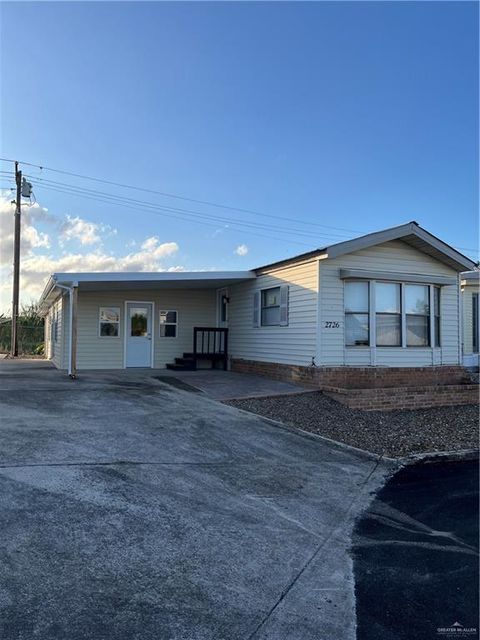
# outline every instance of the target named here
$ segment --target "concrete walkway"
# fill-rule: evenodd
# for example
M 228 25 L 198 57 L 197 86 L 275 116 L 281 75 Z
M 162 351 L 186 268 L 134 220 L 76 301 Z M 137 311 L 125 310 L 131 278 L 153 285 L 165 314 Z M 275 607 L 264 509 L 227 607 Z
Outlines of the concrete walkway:
M 202 369 L 195 371 L 174 371 L 163 369 L 140 368 L 123 370 L 79 371 L 77 380 L 72 383 L 65 371 L 59 372 L 50 361 L 35 359 L 21 359 L 17 360 L 7 359 L 0 361 L 0 386 L 6 378 L 15 379 L 20 377 L 24 380 L 29 379 L 37 386 L 50 385 L 54 379 L 56 384 L 66 385 L 71 388 L 73 384 L 83 386 L 99 382 L 106 383 L 125 383 L 134 384 L 139 382 L 155 384 L 158 378 L 171 378 L 173 384 L 178 380 L 202 392 L 208 396 L 219 401 L 243 398 L 281 395 L 311 391 L 313 387 L 274 380 L 261 376 L 220 370 Z
M 140 374 L 125 377 L 124 372 L 89 373 L 74 381 L 40 361 L 0 361 L 0 519 L 3 525 L 0 552 L 0 637 L 12 639 L 62 639 L 221 640 L 249 639 L 296 640 L 354 639 L 356 621 L 350 541 L 354 518 L 364 510 L 393 469 L 377 459 L 343 449 L 213 401 L 204 394 L 184 392 Z
M 311 387 L 303 385 L 273 380 L 262 376 L 219 370 L 201 370 L 194 371 L 176 371 L 164 370 L 154 375 L 171 376 L 183 381 L 188 384 L 198 388 L 211 397 L 218 400 L 228 400 L 242 398 L 280 395 L 310 391 Z

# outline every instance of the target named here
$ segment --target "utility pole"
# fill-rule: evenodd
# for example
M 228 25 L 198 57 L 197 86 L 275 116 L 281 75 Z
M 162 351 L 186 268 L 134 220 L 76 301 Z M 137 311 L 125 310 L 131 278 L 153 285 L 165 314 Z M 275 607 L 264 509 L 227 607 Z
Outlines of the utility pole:
M 15 168 L 16 192 L 16 205 L 14 217 L 14 245 L 13 268 L 13 294 L 12 307 L 11 330 L 11 356 L 18 356 L 18 336 L 17 327 L 19 311 L 19 288 L 20 266 L 20 247 L 21 225 L 21 208 L 22 186 L 22 173 L 18 168 L 18 161 L 15 161 Z

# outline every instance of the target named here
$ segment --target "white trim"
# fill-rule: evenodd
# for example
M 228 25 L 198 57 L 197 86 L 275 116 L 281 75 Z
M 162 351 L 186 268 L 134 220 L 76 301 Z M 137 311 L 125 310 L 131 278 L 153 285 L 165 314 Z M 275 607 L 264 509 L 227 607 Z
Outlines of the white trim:
M 159 313 L 158 320 L 159 336 L 159 341 L 164 339 L 171 340 L 176 340 L 178 337 L 179 313 L 177 309 L 169 308 L 165 308 L 159 307 L 158 312 Z M 176 323 L 169 322 L 161 323 L 160 319 L 160 315 L 162 311 L 167 312 L 165 313 L 174 312 L 176 315 Z M 175 326 L 176 330 L 175 332 L 175 336 L 161 336 L 161 332 L 160 330 L 161 326 Z
M 260 294 L 259 317 L 259 327 L 278 327 L 285 326 L 280 323 L 281 299 L 281 289 L 283 285 L 276 285 L 274 286 L 266 287 L 259 290 Z M 279 313 L 279 319 L 278 323 L 270 324 L 263 324 L 263 309 L 276 308 L 278 307 Z M 275 290 L 277 288 L 279 292 L 279 298 L 278 305 L 270 305 L 266 307 L 263 306 L 264 292 Z
M 371 365 L 374 366 L 376 365 L 376 294 L 376 280 L 371 280 L 369 284 L 369 335 L 370 357 Z
M 73 375 L 72 361 L 73 343 L 73 289 L 79 285 L 76 281 L 72 281 L 71 285 L 67 286 L 60 284 L 56 283 L 56 286 L 63 290 L 68 291 L 69 295 L 69 337 L 68 360 L 68 375 L 71 376 Z M 63 365 L 64 358 L 63 349 L 62 345 L 62 351 L 61 364 Z M 62 303 L 62 323 L 64 319 L 63 307 Z M 63 331 L 63 336 L 65 335 L 65 331 Z M 55 339 L 55 344 L 57 341 Z M 64 337 L 63 340 L 64 343 Z M 55 356 L 55 350 L 54 353 Z
M 131 282 L 136 281 L 157 283 L 158 282 L 207 281 L 215 282 L 217 280 L 231 279 L 236 280 L 251 279 L 255 279 L 257 275 L 252 271 L 197 271 L 195 272 L 81 272 L 75 273 L 63 272 L 56 273 L 52 276 L 54 286 L 64 282 L 70 283 L 73 279 L 79 283 L 88 282 Z
M 415 236 L 434 249 L 447 260 L 454 263 L 459 270 L 463 267 L 470 269 L 476 266 L 474 262 L 447 244 L 419 226 L 416 222 L 413 221 L 408 223 L 369 234 L 345 241 L 326 247 L 325 251 L 329 258 L 334 258 L 351 253 L 393 240 L 404 238 L 408 236 Z M 435 258 L 441 261 L 440 257 Z
M 429 306 L 430 320 L 429 318 L 430 324 L 430 346 L 432 349 L 432 354 L 435 347 L 435 326 L 434 303 L 434 286 L 432 283 L 429 287 Z
M 110 339 L 120 339 L 121 337 L 120 331 L 121 319 L 121 306 L 115 305 L 99 305 L 98 308 L 99 312 L 98 319 L 98 333 L 97 337 L 103 339 L 107 338 Z M 100 316 L 100 309 L 103 308 L 118 309 L 119 313 L 119 320 L 114 322 L 101 321 Z M 101 323 L 110 324 L 118 324 L 118 334 L 115 336 L 101 336 Z
M 457 281 L 455 277 L 451 277 L 436 275 L 421 274 L 377 271 L 354 269 L 346 269 L 340 268 L 340 279 L 366 279 L 393 282 L 399 281 L 409 283 L 445 285 L 455 285 Z
M 393 227 L 327 246 L 266 265 L 259 266 L 254 270 L 259 274 L 297 262 L 301 260 L 306 261 L 312 259 L 331 259 L 394 240 L 405 238 L 409 244 L 412 237 L 416 237 L 420 242 L 410 243 L 421 252 L 420 246 L 423 242 L 424 248 L 431 247 L 437 255 L 431 254 L 435 259 L 447 264 L 457 271 L 476 270 L 477 264 L 469 258 L 418 225 L 414 220 L 405 224 Z
M 317 312 L 316 341 L 315 359 L 317 366 L 320 366 L 322 353 L 321 354 L 322 340 L 322 308 L 320 291 L 321 281 L 321 276 L 320 261 L 318 261 L 317 268 L 317 302 L 316 306 Z M 343 330 L 344 334 L 343 347 L 343 361 L 345 364 L 345 315 L 343 321 Z
M 458 346 L 458 364 L 462 364 L 463 360 L 463 353 L 464 349 L 463 340 L 463 304 L 461 288 L 461 274 L 458 274 L 457 287 L 457 310 L 458 328 L 457 332 Z M 441 310 L 440 308 L 440 317 L 442 317 Z M 441 344 L 443 341 L 441 337 Z
M 127 304 L 148 304 L 152 305 L 152 315 L 151 320 L 152 324 L 151 345 L 151 361 L 150 368 L 154 369 L 154 353 L 155 331 L 155 303 L 152 301 L 126 300 L 124 302 L 124 338 L 123 367 L 124 369 L 128 368 L 126 364 L 127 342 L 127 328 L 128 324 L 127 319 Z

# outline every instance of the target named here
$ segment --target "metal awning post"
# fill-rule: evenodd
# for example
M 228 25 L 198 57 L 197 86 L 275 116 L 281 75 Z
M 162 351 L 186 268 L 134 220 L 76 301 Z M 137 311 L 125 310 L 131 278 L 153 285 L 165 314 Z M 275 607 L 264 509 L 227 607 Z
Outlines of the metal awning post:
M 78 285 L 75 284 L 70 290 L 70 350 L 69 375 L 72 379 L 76 379 L 77 369 L 77 340 L 78 294 Z

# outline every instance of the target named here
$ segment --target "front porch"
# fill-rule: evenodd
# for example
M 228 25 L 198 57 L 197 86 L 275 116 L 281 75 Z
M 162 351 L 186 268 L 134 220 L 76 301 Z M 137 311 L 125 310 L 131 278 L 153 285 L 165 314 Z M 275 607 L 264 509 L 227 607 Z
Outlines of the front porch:
M 165 368 L 175 371 L 196 371 L 200 363 L 208 363 L 213 370 L 219 365 L 225 372 L 228 368 L 228 328 L 224 327 L 194 327 L 192 341 L 192 351 L 183 353 L 181 357 L 177 356 L 173 363 L 167 363 Z
M 46 352 L 58 368 L 67 370 L 73 378 L 78 371 L 93 369 L 122 369 L 139 368 L 162 369 L 169 365 L 175 370 L 193 370 L 204 366 L 228 368 L 228 314 L 229 288 L 236 284 L 249 281 L 256 276 L 250 272 L 233 272 L 129 274 L 55 274 L 42 298 L 42 311 L 47 315 Z

